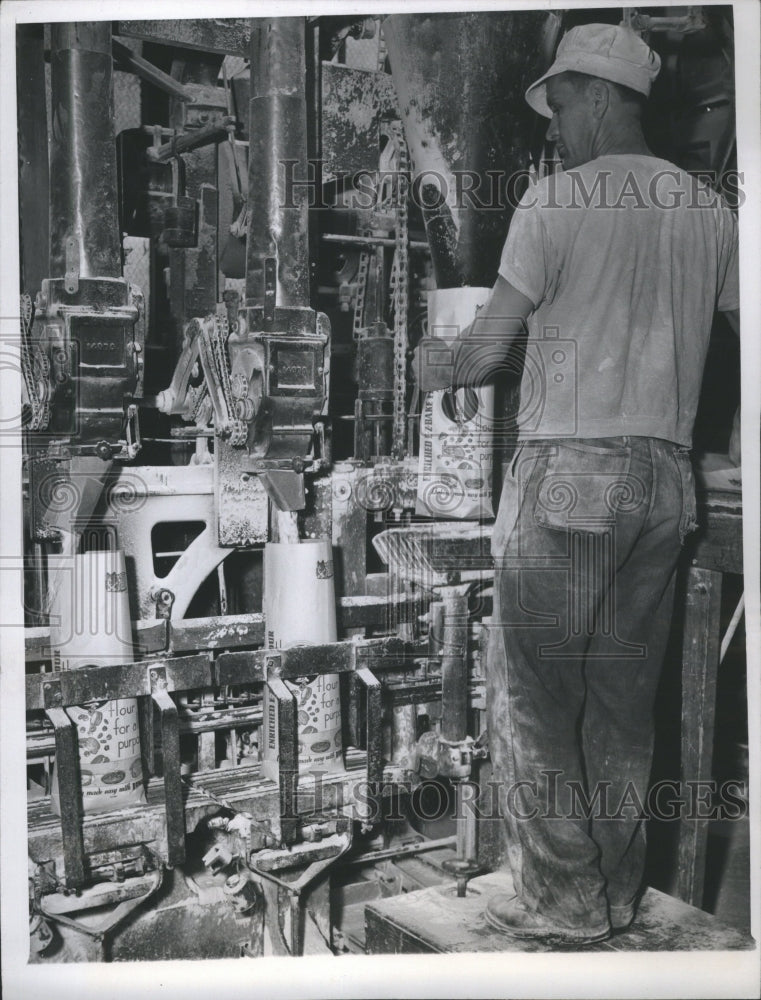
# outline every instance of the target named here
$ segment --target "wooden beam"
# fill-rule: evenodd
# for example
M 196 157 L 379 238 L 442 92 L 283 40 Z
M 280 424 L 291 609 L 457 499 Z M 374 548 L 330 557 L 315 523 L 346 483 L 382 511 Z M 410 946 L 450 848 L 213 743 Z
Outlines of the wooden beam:
M 686 782 L 710 781 L 712 774 L 712 765 L 717 672 L 719 659 L 722 574 L 716 571 L 692 566 L 688 572 L 686 595 L 682 657 L 681 767 L 680 774 L 682 787 L 687 788 Z M 678 849 L 678 869 L 677 895 L 690 905 L 701 906 L 703 895 L 709 818 L 686 816 L 680 822 Z

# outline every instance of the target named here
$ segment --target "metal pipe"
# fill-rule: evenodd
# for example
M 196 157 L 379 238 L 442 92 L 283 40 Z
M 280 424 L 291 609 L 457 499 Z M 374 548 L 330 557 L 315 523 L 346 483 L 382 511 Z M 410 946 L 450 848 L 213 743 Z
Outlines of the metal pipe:
M 343 864 L 352 865 L 360 865 L 372 863 L 376 861 L 405 856 L 413 855 L 429 851 L 456 846 L 456 835 L 443 838 L 428 840 L 422 840 L 416 843 L 395 847 L 391 847 L 367 852 L 346 860 Z
M 459 804 L 463 814 L 462 822 L 464 827 L 463 836 L 463 855 L 464 859 L 471 862 L 475 861 L 477 852 L 476 841 L 476 814 L 471 810 L 464 811 L 464 804 L 465 800 L 464 795 L 465 783 L 461 781 L 458 786 Z
M 265 261 L 275 260 L 275 299 L 277 307 L 309 307 L 308 189 L 301 183 L 308 178 L 305 37 L 305 20 L 302 16 L 253 19 L 250 42 L 251 96 L 249 108 L 249 178 L 248 191 L 249 223 L 246 260 L 246 306 L 262 307 L 265 300 Z
M 19 187 L 19 206 L 22 223 L 20 234 L 22 290 L 34 297 L 47 275 L 49 194 L 48 140 L 45 116 L 45 73 L 43 25 L 19 25 L 17 29 L 17 63 Z
M 325 242 L 360 246 L 365 247 L 381 246 L 392 247 L 396 247 L 396 242 L 393 238 L 353 236 L 354 235 L 330 234 L 326 233 L 321 235 L 321 239 Z M 428 242 L 410 240 L 409 245 L 410 250 L 419 250 L 427 252 L 430 250 Z
M 229 134 L 229 128 L 234 126 L 235 121 L 234 117 L 225 116 L 220 122 L 174 137 L 169 141 L 157 147 L 152 147 L 147 150 L 148 159 L 158 162 L 166 162 L 179 155 L 205 146 L 218 143 L 227 138 Z
M 113 55 L 118 64 L 120 69 L 131 72 L 182 102 L 191 102 L 193 98 L 186 88 L 175 79 L 161 70 L 151 62 L 140 57 L 127 46 L 117 39 L 112 39 Z
M 546 69 L 542 43 L 548 26 L 556 22 L 556 14 L 543 11 L 450 12 L 432 17 L 429 12 L 391 15 L 382 25 L 413 170 L 413 195 L 420 205 L 431 250 L 432 269 L 438 288 L 493 284 L 512 209 L 507 199 L 522 195 L 522 188 L 511 191 L 507 179 L 527 169 L 533 118 L 523 98 L 526 81 L 537 78 Z
M 120 234 L 117 209 L 117 186 L 110 21 L 52 24 L 51 29 L 51 77 L 52 127 L 50 138 L 50 277 L 63 278 L 68 271 L 84 278 L 118 278 L 122 276 Z
M 468 606 L 467 599 L 455 588 L 442 587 L 441 591 L 444 607 L 443 617 L 442 676 L 442 711 L 441 734 L 444 739 L 455 742 L 465 738 L 467 731 L 467 637 Z

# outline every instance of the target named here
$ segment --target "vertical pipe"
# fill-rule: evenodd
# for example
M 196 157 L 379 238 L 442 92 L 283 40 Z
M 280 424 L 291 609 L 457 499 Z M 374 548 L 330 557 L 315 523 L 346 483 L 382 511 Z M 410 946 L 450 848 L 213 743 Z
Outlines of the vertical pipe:
M 314 19 L 308 27 L 306 38 L 306 53 L 307 75 L 306 81 L 308 102 L 307 113 L 307 157 L 313 161 L 313 176 L 315 185 L 316 205 L 321 204 L 323 182 L 322 177 L 322 61 L 320 55 L 320 20 Z M 313 224 L 309 229 L 309 261 L 317 260 L 320 250 L 320 226 Z M 316 273 L 312 273 L 311 278 L 310 291 L 314 293 Z
M 444 606 L 443 625 L 442 672 L 442 711 L 441 734 L 446 740 L 455 741 L 463 740 L 467 733 L 467 622 L 468 618 L 467 597 L 460 595 L 456 589 L 442 588 L 442 594 Z
M 111 22 L 53 24 L 51 28 L 51 72 L 52 132 L 50 138 L 50 277 L 60 278 L 73 269 L 83 278 L 118 278 L 122 275 L 120 234 L 117 212 L 117 187 L 111 42 Z
M 302 183 L 308 178 L 305 31 L 305 20 L 302 16 L 253 19 L 250 46 L 251 78 L 251 98 L 249 108 L 249 178 L 248 191 L 249 223 L 246 264 L 246 306 L 262 307 L 265 299 L 265 260 L 273 257 L 276 262 L 275 294 L 277 307 L 309 307 L 308 189 Z
M 556 14 L 538 11 L 505 11 L 393 14 L 383 22 L 383 30 L 415 178 L 420 185 L 418 195 L 431 251 L 431 261 L 438 288 L 493 284 L 512 211 L 507 197 L 523 194 L 520 186 L 513 191 L 510 176 L 518 178 L 527 167 L 535 116 L 522 98 L 527 82 L 540 76 L 547 64 L 544 44 L 548 28 L 557 24 Z M 475 198 L 457 180 L 469 171 Z
M 42 25 L 19 25 L 17 29 L 17 75 L 19 158 L 19 201 L 22 290 L 34 297 L 47 274 L 47 260 L 49 244 L 49 204 L 48 141 L 46 124 L 45 97 L 44 46 Z

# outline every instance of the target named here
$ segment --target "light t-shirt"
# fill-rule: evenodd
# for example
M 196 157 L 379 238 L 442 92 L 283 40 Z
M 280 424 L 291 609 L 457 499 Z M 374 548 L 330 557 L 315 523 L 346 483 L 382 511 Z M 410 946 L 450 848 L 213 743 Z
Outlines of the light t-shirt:
M 641 155 L 611 155 L 598 158 L 578 168 L 546 177 L 529 187 L 515 210 L 498 272 L 535 304 L 528 321 L 529 333 L 518 420 L 521 438 L 651 436 L 690 446 L 714 310 L 739 308 L 736 217 L 711 188 L 665 160 Z

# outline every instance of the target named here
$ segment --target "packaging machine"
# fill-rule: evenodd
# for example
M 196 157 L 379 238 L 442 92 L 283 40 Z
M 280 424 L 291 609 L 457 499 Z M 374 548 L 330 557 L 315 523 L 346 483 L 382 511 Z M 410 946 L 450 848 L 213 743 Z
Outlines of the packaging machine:
M 199 958 L 364 951 L 366 903 L 440 885 L 464 900 L 470 878 L 499 868 L 505 852 L 492 811 L 483 671 L 492 595 L 489 506 L 513 451 L 522 356 L 518 350 L 493 400 L 501 432 L 493 441 L 493 481 L 468 470 L 468 443 L 452 440 L 427 500 L 418 495 L 426 433 L 406 362 L 429 323 L 427 293 L 492 285 L 516 194 L 546 164 L 543 126 L 521 99 L 527 82 L 543 73 L 567 24 L 559 14 L 538 11 L 470 14 L 64 23 L 19 26 L 17 51 L 22 291 L 27 742 L 31 961 L 40 962 Z M 704 72 L 719 98 L 709 134 L 696 115 L 681 145 L 725 171 L 734 153 L 731 83 L 717 66 Z M 689 66 L 698 33 L 718 61 L 732 49 L 727 19 L 691 10 L 671 25 L 643 24 Z M 91 720 L 108 706 L 135 704 L 133 787 L 120 797 L 126 772 Z M 83 792 L 96 772 L 86 741 L 104 753 L 119 799 L 96 810 Z M 78 568 L 96 553 L 107 554 L 103 611 Z M 684 89 L 677 115 L 706 103 L 706 92 Z M 458 426 L 476 419 L 465 400 L 448 419 Z M 518 187 L 506 195 L 493 186 L 497 173 Z M 477 513 L 457 521 L 472 490 Z

